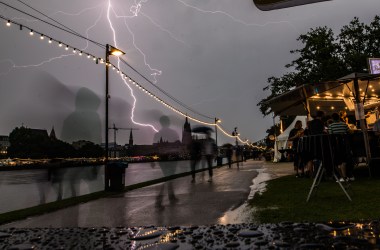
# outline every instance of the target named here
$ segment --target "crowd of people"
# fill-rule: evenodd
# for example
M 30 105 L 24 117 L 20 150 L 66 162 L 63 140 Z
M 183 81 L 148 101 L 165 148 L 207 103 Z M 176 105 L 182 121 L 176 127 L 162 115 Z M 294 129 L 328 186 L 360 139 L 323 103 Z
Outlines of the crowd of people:
M 350 124 L 346 112 L 342 111 L 338 113 L 334 113 L 330 116 L 325 116 L 324 112 L 320 110 L 316 112 L 314 119 L 308 122 L 306 128 L 303 128 L 300 120 L 296 121 L 294 128 L 290 131 L 288 141 L 292 142 L 294 165 L 294 169 L 296 173 L 296 177 L 314 177 L 318 167 L 322 164 L 328 174 L 336 173 L 340 182 L 355 180 L 352 172 L 354 165 L 352 150 L 347 135 L 352 132 L 354 126 Z M 305 145 L 301 145 L 305 140 L 313 141 L 313 148 L 308 150 L 304 150 Z M 335 135 L 333 136 L 323 138 L 323 135 Z M 332 150 L 334 153 L 330 154 Z

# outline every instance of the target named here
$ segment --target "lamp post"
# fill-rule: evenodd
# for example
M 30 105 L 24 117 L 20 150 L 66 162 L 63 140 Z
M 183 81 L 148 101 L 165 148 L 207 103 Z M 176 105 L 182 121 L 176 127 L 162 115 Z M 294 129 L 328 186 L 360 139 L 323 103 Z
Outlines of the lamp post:
M 215 139 L 216 147 L 218 147 L 217 131 L 218 130 L 217 127 L 217 123 L 220 123 L 222 121 L 220 119 L 216 118 L 215 119 Z
M 109 90 L 109 56 L 112 55 L 116 56 L 120 56 L 125 54 L 124 52 L 108 44 L 106 44 L 106 61 L 105 65 L 106 69 L 106 74 L 105 95 L 105 155 L 105 190 L 109 189 L 108 177 L 109 173 L 108 165 L 109 149 L 109 139 L 108 135 L 109 127 L 109 97 L 110 99 Z
M 237 138 L 239 134 L 237 131 L 237 127 L 235 127 L 233 133 L 232 131 L 232 136 L 235 136 L 236 140 L 236 146 L 238 146 L 238 138 Z
M 217 136 L 218 127 L 217 129 L 217 123 L 220 123 L 221 121 L 220 119 L 216 118 L 215 119 L 215 142 L 217 150 L 217 166 L 221 166 L 222 164 L 222 159 L 219 155 L 218 143 Z

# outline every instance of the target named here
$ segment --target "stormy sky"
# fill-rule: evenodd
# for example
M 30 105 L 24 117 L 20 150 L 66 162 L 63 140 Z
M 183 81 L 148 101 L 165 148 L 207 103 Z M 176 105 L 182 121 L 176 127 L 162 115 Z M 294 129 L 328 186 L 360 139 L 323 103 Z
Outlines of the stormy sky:
M 45 20 L 59 26 L 63 24 L 83 36 L 104 45 L 108 43 L 118 47 L 126 53 L 122 58 L 134 69 L 121 62 L 120 68 L 129 76 L 174 107 L 202 121 L 213 122 L 214 117 L 220 118 L 224 129 L 229 133 L 237 126 L 242 139 L 248 139 L 253 142 L 264 138 L 266 129 L 272 125 L 272 117 L 263 117 L 256 104 L 269 94 L 262 90 L 267 84 L 267 77 L 280 76 L 288 70 L 283 67 L 295 57 L 288 52 L 301 47 L 296 40 L 299 35 L 319 26 L 328 26 L 337 32 L 356 16 L 363 22 L 369 23 L 380 10 L 379 0 L 337 0 L 266 12 L 258 10 L 251 0 L 224 0 L 202 1 L 187 0 L 133 1 L 106 0 L 88 1 L 33 0 L 29 1 L 6 0 L 0 6 L 0 15 L 23 25 L 23 29 L 15 25 L 0 25 L 0 135 L 8 135 L 14 127 L 23 125 L 31 128 L 50 129 L 54 127 L 58 138 L 68 141 L 88 139 L 98 143 L 104 139 L 105 66 L 65 49 L 58 47 L 57 40 L 101 58 L 105 56 L 104 48 L 40 21 Z M 161 129 L 159 119 L 164 115 L 170 117 L 170 126 L 181 134 L 184 118 L 159 103 L 133 85 L 127 85 L 111 69 L 110 76 L 110 123 L 122 128 L 139 128 L 134 133 L 135 144 L 152 144 L 155 131 L 151 126 L 144 126 L 133 123 L 150 124 L 157 130 Z M 122 144 L 127 143 L 130 131 L 118 130 L 117 143 Z M 38 36 L 30 36 L 28 27 L 55 40 L 52 45 Z M 155 85 L 193 110 L 187 110 L 158 90 Z M 221 143 L 234 141 L 219 132 L 217 140 Z M 24 13 L 28 13 L 42 19 L 38 20 Z M 113 130 L 108 134 L 113 142 Z M 111 58 L 112 63 L 117 64 L 117 59 Z M 136 100 L 132 96 L 131 88 Z

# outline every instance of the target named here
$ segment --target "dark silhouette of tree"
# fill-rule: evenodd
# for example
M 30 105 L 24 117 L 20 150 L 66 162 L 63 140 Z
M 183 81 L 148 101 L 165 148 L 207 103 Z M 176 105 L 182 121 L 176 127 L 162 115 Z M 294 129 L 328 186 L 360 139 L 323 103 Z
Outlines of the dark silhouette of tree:
M 348 74 L 354 72 L 365 72 L 367 69 L 367 58 L 372 57 L 379 57 L 380 53 L 378 46 L 380 39 L 380 17 L 376 15 L 372 22 L 368 25 L 362 23 L 355 17 L 348 25 L 343 26 L 339 34 L 335 36 L 331 29 L 326 27 L 318 27 L 310 30 L 308 33 L 300 35 L 297 40 L 301 42 L 303 46 L 302 48 L 290 51 L 290 53 L 299 55 L 297 59 L 293 60 L 290 64 L 285 65 L 286 68 L 292 69 L 292 71 L 287 73 L 280 77 L 273 77 L 268 78 L 269 85 L 262 90 L 270 90 L 270 95 L 261 100 L 257 105 L 264 116 L 272 112 L 265 102 L 288 91 L 292 88 L 304 84 L 335 80 Z
M 78 150 L 77 150 L 70 144 L 54 138 L 50 138 L 46 130 L 41 130 L 22 127 L 16 128 L 10 133 L 9 140 L 11 145 L 8 149 L 8 157 L 17 158 L 30 158 L 34 159 L 45 158 L 56 158 L 79 157 L 100 157 L 104 155 L 104 150 L 100 146 L 90 142 Z
M 10 145 L 8 149 L 8 157 L 25 158 L 47 158 L 50 144 L 50 139 L 46 131 L 44 134 L 43 130 L 35 130 L 28 128 L 23 127 L 16 128 L 11 132 L 9 137 Z
M 77 150 L 77 154 L 79 157 L 83 157 L 92 158 L 100 157 L 104 156 L 104 149 L 98 145 L 95 144 L 91 142 L 89 142 Z

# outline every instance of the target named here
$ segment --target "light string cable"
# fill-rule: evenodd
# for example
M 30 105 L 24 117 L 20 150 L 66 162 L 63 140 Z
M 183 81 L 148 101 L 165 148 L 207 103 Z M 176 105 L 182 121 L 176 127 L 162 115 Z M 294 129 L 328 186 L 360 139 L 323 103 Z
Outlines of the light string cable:
M 31 8 L 46 17 L 52 20 L 60 25 L 64 27 L 64 28 L 61 27 L 42 19 L 24 11 L 15 7 L 0 1 L 0 4 L 4 5 L 16 11 L 33 18 L 39 21 L 58 29 L 85 40 L 94 44 L 105 50 L 106 46 L 100 43 L 88 38 L 73 30 L 67 27 L 55 20 L 27 5 L 30 9 Z M 15 24 L 19 25 L 24 26 L 23 24 L 17 23 L 12 20 Z M 2 15 L 2 19 L 6 19 L 3 17 Z M 27 27 L 25 27 L 29 29 L 31 28 Z
M 142 74 L 127 62 L 124 59 L 120 58 L 121 63 L 122 62 L 130 68 L 146 81 L 151 85 L 157 89 L 165 95 L 186 109 L 196 114 L 205 118 L 213 120 L 214 118 L 211 117 L 200 113 L 192 108 L 185 104 L 181 101 L 174 97 L 166 91 L 161 88 L 156 84 L 155 84 L 150 80 Z
M 248 144 L 248 142 L 243 140 L 238 136 L 234 136 L 224 130 L 220 125 L 216 123 L 206 122 L 193 117 L 183 112 L 169 104 L 145 88 L 119 69 L 114 64 L 108 63 L 108 67 L 112 66 L 112 68 L 118 70 L 116 71 L 131 83 L 147 94 L 166 107 L 179 114 L 191 120 L 204 125 L 212 126 L 216 126 L 222 133 L 228 137 L 233 138 L 237 138 L 241 143 Z M 59 47 L 65 47 L 66 51 L 67 50 L 72 47 L 74 55 L 76 52 L 80 56 L 86 54 L 88 58 L 92 58 L 96 63 L 96 64 L 105 62 L 105 59 L 99 57 L 99 58 L 85 51 L 79 50 L 74 47 L 48 36 L 46 36 L 51 44 L 53 41 L 58 43 Z M 42 40 L 45 36 L 42 32 L 35 31 L 27 26 L 11 20 L 1 15 L 0 14 L 0 18 L 6 21 L 8 27 L 12 23 L 21 27 L 25 27 L 25 28 L 30 30 L 30 35 L 33 35 L 35 33 L 40 35 Z M 50 24 L 48 21 L 44 23 Z M 28 14 L 28 15 L 33 17 L 33 15 Z M 157 85 L 151 84 L 155 87 Z M 57 25 L 51 25 L 55 27 Z M 57 27 L 58 28 L 62 30 L 61 28 Z

